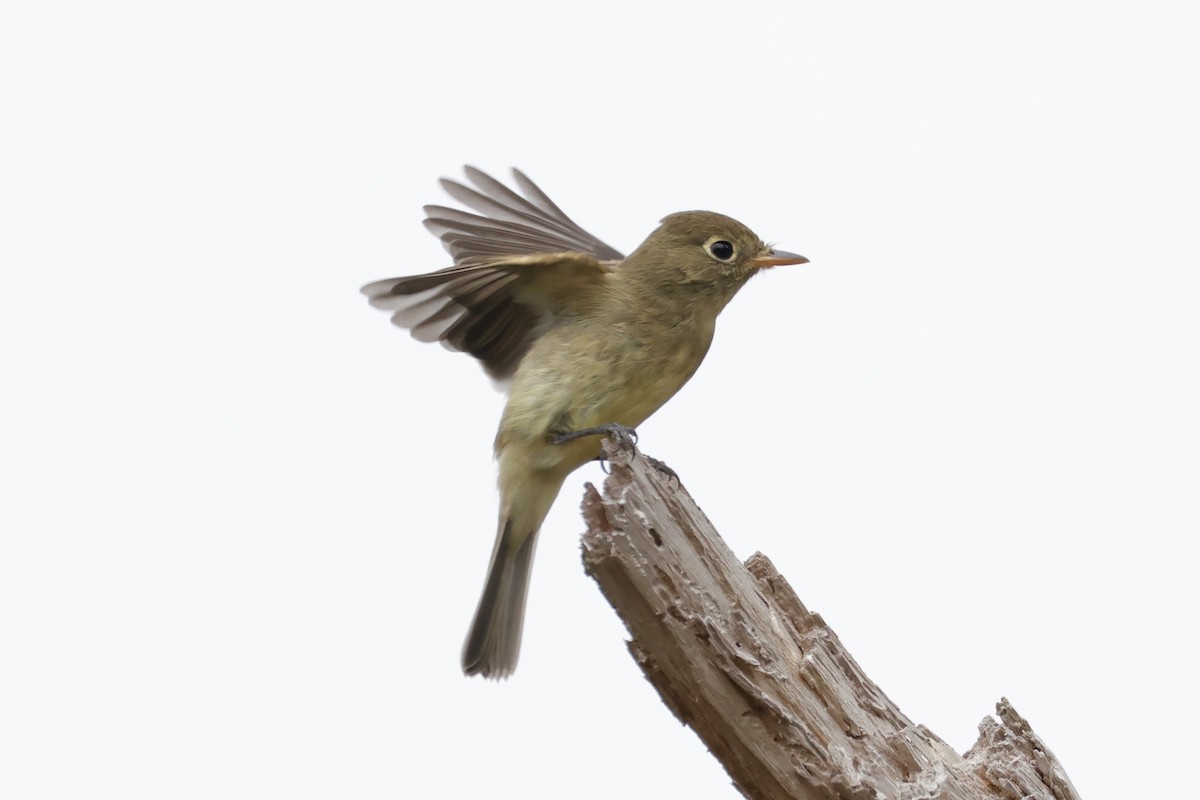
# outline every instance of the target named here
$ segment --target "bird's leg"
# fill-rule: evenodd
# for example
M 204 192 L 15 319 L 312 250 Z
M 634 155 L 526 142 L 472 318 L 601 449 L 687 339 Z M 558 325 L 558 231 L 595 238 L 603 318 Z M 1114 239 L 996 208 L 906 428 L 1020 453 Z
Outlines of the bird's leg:
M 610 435 L 617 439 L 619 449 L 636 450 L 637 436 L 636 430 L 617 423 L 608 423 L 598 426 L 576 430 L 563 431 L 549 435 L 548 440 L 551 444 L 558 445 L 584 437 L 595 435 Z M 607 475 L 609 471 L 607 467 L 608 459 L 602 450 L 593 460 L 601 462 L 602 468 Z
M 638 437 L 636 430 L 617 423 L 609 423 L 603 425 L 571 431 L 565 431 L 553 434 L 549 438 L 549 442 L 556 445 L 587 436 L 608 434 L 616 438 L 621 448 L 635 449 Z M 644 458 L 658 471 L 668 479 L 682 485 L 676 472 L 660 460 L 643 454 Z M 608 460 L 602 452 L 594 460 L 601 462 L 602 467 L 607 464 Z M 603 469 L 608 474 L 608 468 Z
M 598 426 L 552 434 L 547 438 L 551 444 L 558 445 L 587 436 L 608 434 L 615 437 L 622 448 L 636 449 L 637 435 L 636 430 L 617 423 L 608 423 Z

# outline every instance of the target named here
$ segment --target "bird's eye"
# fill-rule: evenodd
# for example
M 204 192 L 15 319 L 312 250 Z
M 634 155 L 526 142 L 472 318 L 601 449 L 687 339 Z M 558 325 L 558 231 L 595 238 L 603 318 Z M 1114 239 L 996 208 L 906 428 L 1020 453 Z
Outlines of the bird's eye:
M 709 244 L 709 251 L 713 256 L 722 261 L 728 261 L 734 256 L 734 247 L 730 242 L 723 240 L 719 240 Z

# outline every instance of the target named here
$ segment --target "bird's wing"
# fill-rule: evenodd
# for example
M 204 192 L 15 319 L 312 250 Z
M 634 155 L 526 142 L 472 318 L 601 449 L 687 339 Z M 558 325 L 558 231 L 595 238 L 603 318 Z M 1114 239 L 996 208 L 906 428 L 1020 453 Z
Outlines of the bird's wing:
M 377 281 L 362 287 L 372 306 L 393 311 L 392 322 L 409 330 L 418 341 L 440 341 L 452 350 L 466 352 L 480 360 L 489 375 L 500 382 L 509 379 L 539 332 L 570 307 L 571 295 L 586 294 L 589 287 L 603 281 L 613 267 L 581 252 L 516 256 L 483 263 L 457 266 L 428 274 Z
M 535 184 L 519 170 L 512 169 L 514 180 L 525 196 L 519 194 L 477 168 L 466 166 L 465 173 L 476 189 L 443 177 L 441 184 L 449 195 L 478 214 L 436 205 L 426 206 L 425 226 L 439 238 L 457 265 L 490 261 L 507 256 L 570 252 L 588 254 L 601 261 L 618 261 L 623 255 L 577 225 Z
M 524 198 L 475 168 L 467 167 L 467 175 L 480 191 L 443 178 L 442 184 L 454 198 L 488 217 L 447 208 L 428 206 L 426 224 L 443 241 L 457 265 L 434 273 L 376 281 L 362 288 L 373 306 L 393 311 L 392 321 L 409 330 L 419 341 L 440 341 L 451 349 L 466 352 L 479 359 L 490 376 L 502 382 L 510 377 L 540 331 L 571 306 L 571 298 L 588 294 L 588 288 L 602 282 L 622 255 L 575 224 L 521 172 L 513 171 Z

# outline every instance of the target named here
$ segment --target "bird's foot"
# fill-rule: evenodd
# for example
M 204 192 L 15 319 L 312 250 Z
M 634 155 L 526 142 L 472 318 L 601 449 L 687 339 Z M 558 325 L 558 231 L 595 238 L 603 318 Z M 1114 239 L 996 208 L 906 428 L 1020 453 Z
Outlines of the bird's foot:
M 622 449 L 635 449 L 638 439 L 636 430 L 617 423 L 608 423 L 594 427 L 558 433 L 550 437 L 550 443 L 556 445 L 561 444 L 587 436 L 600 435 L 611 435 L 616 439 Z
M 561 444 L 587 436 L 600 435 L 609 435 L 616 440 L 618 450 L 635 451 L 638 438 L 636 430 L 617 423 L 609 423 L 598 426 L 555 434 L 549 440 L 551 444 Z M 609 474 L 608 463 L 608 458 L 602 450 L 600 455 L 596 456 L 594 460 L 599 461 L 605 474 Z
M 636 430 L 617 423 L 610 423 L 589 428 L 555 434 L 549 439 L 550 443 L 557 445 L 587 436 L 600 435 L 609 435 L 615 439 L 619 450 L 636 451 L 638 436 Z M 666 478 L 682 486 L 678 474 L 661 460 L 642 454 L 646 461 Z M 599 461 L 605 474 L 609 474 L 609 459 L 603 450 L 594 460 Z

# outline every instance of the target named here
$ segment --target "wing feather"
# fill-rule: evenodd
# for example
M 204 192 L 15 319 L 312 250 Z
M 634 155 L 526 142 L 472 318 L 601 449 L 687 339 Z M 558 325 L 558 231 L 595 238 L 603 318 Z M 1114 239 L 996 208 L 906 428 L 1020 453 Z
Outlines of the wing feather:
M 579 252 L 591 255 L 601 261 L 621 260 L 622 254 L 585 230 L 572 220 L 525 175 L 514 169 L 514 178 L 526 197 L 522 196 L 477 168 L 466 166 L 465 171 L 475 189 L 445 177 L 439 182 L 451 197 L 479 214 L 475 215 L 436 206 L 426 209 L 427 216 L 435 218 L 440 230 L 437 234 L 450 253 L 459 261 L 455 251 L 473 245 L 470 258 L 517 253 Z M 442 210 L 452 211 L 452 215 L 442 216 Z M 509 244 L 505 249 L 487 249 Z
M 473 166 L 464 169 L 474 188 L 445 178 L 440 183 L 453 198 L 477 213 L 436 205 L 426 206 L 425 226 L 440 239 L 455 260 L 455 266 L 425 274 L 371 282 L 362 289 L 373 306 L 391 311 L 393 323 L 408 329 L 421 342 L 441 341 L 447 348 L 468 353 L 480 360 L 488 374 L 500 381 L 510 378 L 540 330 L 571 309 L 572 301 L 611 273 L 621 254 L 578 226 L 523 173 L 512 170 L 520 194 Z

